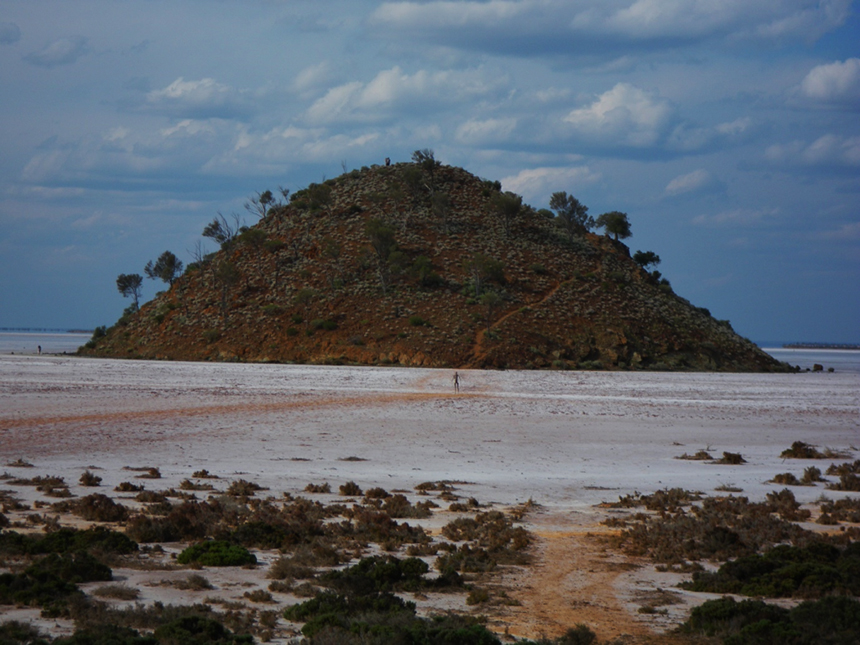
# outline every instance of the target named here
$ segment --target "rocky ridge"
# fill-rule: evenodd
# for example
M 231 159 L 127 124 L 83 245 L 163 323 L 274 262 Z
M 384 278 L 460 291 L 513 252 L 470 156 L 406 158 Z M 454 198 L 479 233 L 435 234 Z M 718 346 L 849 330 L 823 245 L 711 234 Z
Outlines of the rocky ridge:
M 221 250 L 192 265 L 173 285 L 136 311 L 127 315 L 80 351 L 90 356 L 159 359 L 495 368 L 664 369 L 767 371 L 788 369 L 703 309 L 694 306 L 638 266 L 623 243 L 583 230 L 570 237 L 547 212 L 524 206 L 506 222 L 497 209 L 501 185 L 477 177 L 460 168 L 429 164 L 404 163 L 355 170 L 294 194 L 289 203 L 272 207 L 259 222 L 222 245 Z

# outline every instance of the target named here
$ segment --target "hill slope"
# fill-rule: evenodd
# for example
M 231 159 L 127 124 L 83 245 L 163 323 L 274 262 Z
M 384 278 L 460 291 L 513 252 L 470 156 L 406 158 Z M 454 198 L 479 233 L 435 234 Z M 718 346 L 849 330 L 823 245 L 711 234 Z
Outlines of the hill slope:
M 119 322 L 81 352 L 89 355 L 184 360 L 223 360 L 526 368 L 563 367 L 725 370 L 780 370 L 786 368 L 722 323 L 662 286 L 632 261 L 625 245 L 583 230 L 571 236 L 544 214 L 525 206 L 506 222 L 498 210 L 499 183 L 484 181 L 457 167 L 407 164 L 359 169 L 294 194 L 289 204 L 272 207 L 259 223 L 222 246 L 222 250 L 190 268 L 170 289 Z

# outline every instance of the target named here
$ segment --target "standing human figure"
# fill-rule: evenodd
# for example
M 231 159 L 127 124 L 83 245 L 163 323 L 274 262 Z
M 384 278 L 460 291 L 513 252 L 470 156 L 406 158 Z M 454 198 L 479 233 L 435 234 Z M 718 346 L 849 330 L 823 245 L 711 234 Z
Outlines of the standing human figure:
M 454 391 L 459 394 L 460 388 L 460 380 L 459 373 L 455 371 L 453 378 Z
M 40 356 L 42 352 L 42 350 L 41 345 L 37 345 L 38 353 Z

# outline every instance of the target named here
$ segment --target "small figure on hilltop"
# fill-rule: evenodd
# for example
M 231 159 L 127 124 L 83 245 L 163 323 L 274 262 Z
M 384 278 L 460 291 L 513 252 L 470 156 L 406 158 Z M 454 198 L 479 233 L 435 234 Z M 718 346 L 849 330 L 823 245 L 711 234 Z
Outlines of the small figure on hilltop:
M 460 380 L 459 373 L 455 371 L 453 378 L 454 391 L 459 394 L 460 388 Z
M 388 157 L 386 157 L 385 160 L 385 166 L 390 166 L 391 162 L 390 158 Z

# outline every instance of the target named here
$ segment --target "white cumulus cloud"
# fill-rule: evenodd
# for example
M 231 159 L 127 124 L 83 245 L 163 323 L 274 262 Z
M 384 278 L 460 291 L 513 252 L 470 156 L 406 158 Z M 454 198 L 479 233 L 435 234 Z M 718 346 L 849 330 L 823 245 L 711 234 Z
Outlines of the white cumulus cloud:
M 801 83 L 801 90 L 808 98 L 827 103 L 844 103 L 849 104 L 860 110 L 860 58 L 850 58 L 846 60 L 817 66 L 810 71 Z
M 506 177 L 501 180 L 504 190 L 514 192 L 532 200 L 548 198 L 552 192 L 561 191 L 572 191 L 579 187 L 599 181 L 601 174 L 593 172 L 588 166 L 579 166 L 577 167 L 542 167 L 523 170 L 515 175 Z
M 516 127 L 517 122 L 516 118 L 493 118 L 484 120 L 472 119 L 460 125 L 456 130 L 455 137 L 458 142 L 471 145 L 486 145 L 490 147 L 507 140 Z
M 390 69 L 381 71 L 369 82 L 354 81 L 332 88 L 308 109 L 307 116 L 312 123 L 323 123 L 341 121 L 373 121 L 385 119 L 398 109 L 423 110 L 470 101 L 497 93 L 508 82 L 504 78 L 490 76 L 481 69 L 428 71 L 423 69 L 411 75 L 396 66 Z
M 672 108 L 667 100 L 662 99 L 654 93 L 643 90 L 627 83 L 619 83 L 602 95 L 590 105 L 571 111 L 563 120 L 568 123 L 583 137 L 623 146 L 644 147 L 654 145 L 663 134 L 672 116 Z
M 833 134 L 827 134 L 820 137 L 811 143 L 796 140 L 786 144 L 776 144 L 766 148 L 765 157 L 768 161 L 782 165 L 817 166 L 860 166 L 860 136 L 850 137 Z
M 249 106 L 245 93 L 218 82 L 211 78 L 186 81 L 182 76 L 166 87 L 150 91 L 146 96 L 145 109 L 185 118 L 238 118 L 247 114 Z
M 689 193 L 698 192 L 714 188 L 718 182 L 710 172 L 704 169 L 698 169 L 689 173 L 676 177 L 669 182 L 665 189 L 666 194 L 673 196 Z

